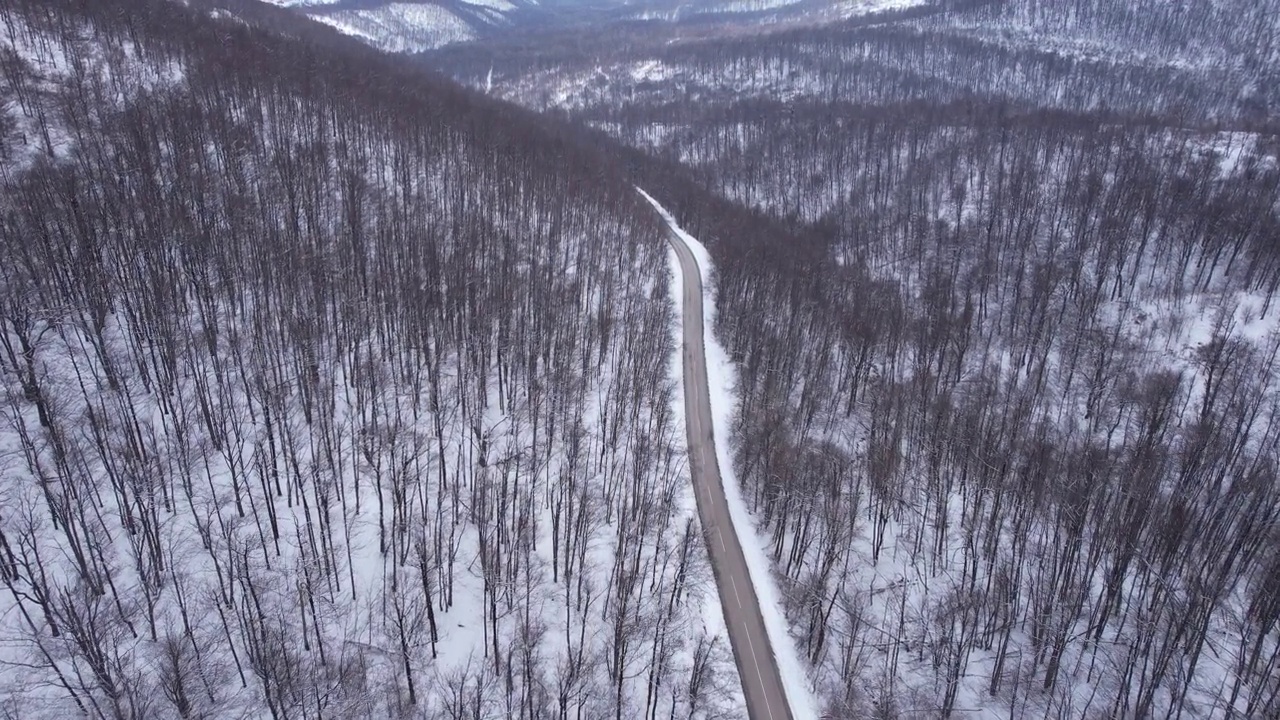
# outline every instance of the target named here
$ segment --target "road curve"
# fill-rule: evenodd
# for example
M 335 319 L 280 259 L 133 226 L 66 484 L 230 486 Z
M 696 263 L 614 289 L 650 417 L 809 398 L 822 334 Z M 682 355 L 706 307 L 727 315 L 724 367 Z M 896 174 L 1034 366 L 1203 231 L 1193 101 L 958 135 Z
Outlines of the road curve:
M 735 531 L 718 467 L 710 402 L 704 339 L 703 287 L 697 260 L 686 243 L 672 230 L 667 239 L 678 256 L 683 278 L 683 362 L 688 450 L 697 506 L 746 703 L 750 720 L 794 720 L 739 539 Z

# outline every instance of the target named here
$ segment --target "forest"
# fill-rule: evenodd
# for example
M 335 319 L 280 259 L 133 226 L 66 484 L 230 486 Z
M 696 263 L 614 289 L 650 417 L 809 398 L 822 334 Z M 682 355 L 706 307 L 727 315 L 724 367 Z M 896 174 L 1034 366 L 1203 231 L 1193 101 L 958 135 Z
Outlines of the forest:
M 786 595 L 789 624 L 829 717 L 1250 718 L 1280 714 L 1280 385 L 1280 245 L 1280 137 L 1276 123 L 1277 15 L 1267 3 L 1056 3 L 1010 1 L 832 27 L 622 48 L 587 67 L 548 47 L 526 71 L 513 60 L 492 72 L 496 94 L 555 112 L 636 148 L 628 157 L 632 175 L 707 244 L 716 261 L 716 331 L 738 367 L 734 463 Z M 466 82 L 482 52 L 440 53 L 440 65 Z
M 715 334 L 734 362 L 733 472 L 769 554 L 790 632 L 826 718 L 1264 718 L 1280 716 L 1280 12 L 1277 0 L 949 0 L 807 24 L 602 20 L 597 27 L 516 32 L 411 58 L 389 57 L 296 14 L 244 0 L 0 0 L 0 718 L 742 718 L 745 714 L 691 490 L 680 398 L 678 321 L 664 223 L 634 190 L 644 188 L 711 252 Z
M 667 363 L 677 342 L 662 224 L 612 164 L 566 130 L 283 13 L 246 4 L 121 0 L 2 0 L 0 18 L 0 717 L 543 718 L 720 717 L 732 710 L 737 683 L 724 637 L 704 619 L 711 578 L 691 508 L 675 370 Z
M 749 216 L 729 211 L 702 231 L 718 241 L 718 329 L 740 366 L 736 463 L 764 531 L 772 538 L 777 575 L 789 589 L 791 625 L 836 716 L 898 715 L 911 707 L 935 708 L 944 716 L 959 709 L 1002 704 L 1012 716 L 1107 717 L 1269 715 L 1280 701 L 1277 673 L 1280 487 L 1276 475 L 1280 396 L 1277 392 L 1278 170 L 1254 138 L 1227 138 L 1216 145 L 1185 137 L 1021 119 L 991 130 L 955 127 L 902 124 L 891 119 L 847 119 L 843 133 L 824 138 L 823 121 L 761 140 L 738 124 L 706 129 L 706 143 L 724 143 L 714 170 L 721 191 L 787 215 L 815 217 L 804 238 L 776 228 L 752 231 Z

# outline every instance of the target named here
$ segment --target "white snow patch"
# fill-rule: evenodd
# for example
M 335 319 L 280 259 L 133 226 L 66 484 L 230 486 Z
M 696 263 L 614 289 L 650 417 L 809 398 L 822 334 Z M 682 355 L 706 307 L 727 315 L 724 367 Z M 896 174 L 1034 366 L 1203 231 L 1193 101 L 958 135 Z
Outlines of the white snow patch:
M 847 0 L 843 2 L 838 2 L 832 5 L 842 17 L 852 17 L 871 13 L 905 9 L 926 4 L 924 0 Z
M 282 7 L 307 7 L 336 4 L 342 0 L 261 0 L 264 2 Z
M 672 70 L 660 61 L 656 60 L 650 60 L 638 64 L 629 69 L 632 80 L 636 82 L 651 81 L 661 81 L 672 77 Z
M 797 4 L 803 0 L 736 0 L 723 4 L 702 6 L 695 12 L 702 13 L 740 13 L 764 11 L 786 7 Z
M 474 39 L 475 33 L 465 21 L 441 6 L 430 4 L 391 3 L 374 9 L 346 10 L 309 14 L 313 19 L 331 26 L 343 33 L 357 38 L 386 52 L 399 53 L 419 52 L 452 43 Z
M 76 139 L 64 125 L 62 111 L 46 102 L 45 95 L 59 92 L 63 86 L 79 83 L 81 93 L 94 75 L 99 82 L 102 103 L 114 109 L 122 108 L 142 94 L 180 86 L 185 82 L 185 68 L 174 56 L 142 60 L 131 41 L 121 40 L 117 46 L 108 48 L 87 39 L 65 41 L 39 28 L 33 28 L 20 15 L 0 18 L 0 49 L 12 51 L 19 62 L 11 75 L 0 79 L 0 117 L 10 122 L 5 134 L 0 135 L 0 158 L 5 164 L 3 173 L 16 173 L 28 167 L 41 155 L 55 159 L 67 157 L 76 146 Z M 25 78 L 27 89 L 25 98 L 10 87 L 15 78 Z M 89 72 L 82 77 L 78 65 Z
M 516 6 L 508 0 L 464 0 L 464 4 L 495 10 L 501 12 L 509 12 L 516 9 Z

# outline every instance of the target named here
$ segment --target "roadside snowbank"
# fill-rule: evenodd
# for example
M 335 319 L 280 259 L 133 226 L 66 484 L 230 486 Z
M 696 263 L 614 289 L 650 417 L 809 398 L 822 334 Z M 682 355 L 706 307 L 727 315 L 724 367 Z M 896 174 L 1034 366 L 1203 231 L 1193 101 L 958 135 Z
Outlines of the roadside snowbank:
M 725 442 L 716 442 L 716 453 L 725 495 L 730 508 L 733 524 L 745 557 L 777 665 L 785 684 L 792 717 L 798 720 L 819 717 L 818 707 L 805 665 L 801 661 L 789 631 L 764 541 L 759 533 L 755 519 L 746 506 L 733 467 L 730 450 Z M 714 333 L 710 332 L 704 337 L 709 389 L 715 438 L 729 438 L 736 405 L 734 390 L 737 381 L 736 370 Z M 709 252 L 698 240 L 683 230 L 668 211 L 641 188 L 636 190 L 654 207 L 675 234 L 687 244 L 697 260 L 702 279 L 704 328 L 715 328 L 715 305 L 707 290 L 711 286 L 713 266 Z M 672 292 L 681 292 L 679 286 Z

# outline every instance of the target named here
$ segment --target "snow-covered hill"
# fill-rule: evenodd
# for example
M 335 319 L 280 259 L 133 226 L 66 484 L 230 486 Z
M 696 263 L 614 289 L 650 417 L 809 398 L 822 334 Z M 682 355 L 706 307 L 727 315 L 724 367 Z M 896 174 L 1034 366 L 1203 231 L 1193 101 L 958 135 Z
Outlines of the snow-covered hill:
M 305 7 L 329 5 L 335 5 L 343 0 L 261 0 L 264 2 L 283 7 Z
M 529 0 L 267 0 L 275 4 L 295 9 L 311 18 L 387 52 L 400 53 L 420 52 L 454 43 L 469 41 L 514 25 L 518 14 L 536 7 L 536 1 Z
M 658 35 L 741 33 L 766 28 L 773 30 L 790 27 L 822 25 L 868 14 L 928 6 L 928 0 L 711 0 L 707 2 L 670 1 L 621 4 L 612 0 L 591 0 L 583 4 L 541 0 L 265 0 L 294 10 L 387 52 L 416 53 L 509 32 L 535 28 L 568 33 L 591 42 L 592 37 L 611 34 L 620 24 L 649 23 Z
M 436 3 L 416 3 L 394 2 L 368 9 L 343 9 L 308 12 L 312 18 L 388 52 L 416 52 L 452 43 L 473 39 L 477 34 L 472 22 L 454 9 Z
M 1280 274 L 1276 112 L 1280 5 L 1274 1 L 1046 0 L 933 4 L 882 17 L 787 28 L 760 18 L 808 6 L 746 0 L 740 21 L 703 16 L 720 3 L 654 6 L 647 26 L 596 42 L 453 49 L 435 54 L 455 76 L 531 107 L 556 109 L 647 151 L 629 160 L 646 188 L 707 243 L 716 265 L 716 332 L 735 360 L 737 412 L 730 466 L 761 520 L 793 633 L 810 663 L 826 717 L 1280 717 L 1280 563 L 1277 559 L 1277 430 L 1280 426 Z M 691 179 L 671 182 L 670 159 L 692 167 Z
M 741 717 L 737 681 L 700 535 L 685 456 L 664 228 L 627 182 L 533 119 L 275 8 L 254 4 L 118 0 L 0 0 L 0 716 L 21 718 L 340 717 L 352 720 L 399 717 Z
M 916 7 L 928 4 L 927 0 L 711 0 L 704 2 L 678 2 L 653 4 L 646 3 L 631 6 L 630 17 L 643 20 L 663 20 L 675 22 L 690 19 L 705 19 L 712 16 L 741 21 L 749 18 L 761 23 L 786 23 L 795 21 L 836 20 L 872 13 Z

